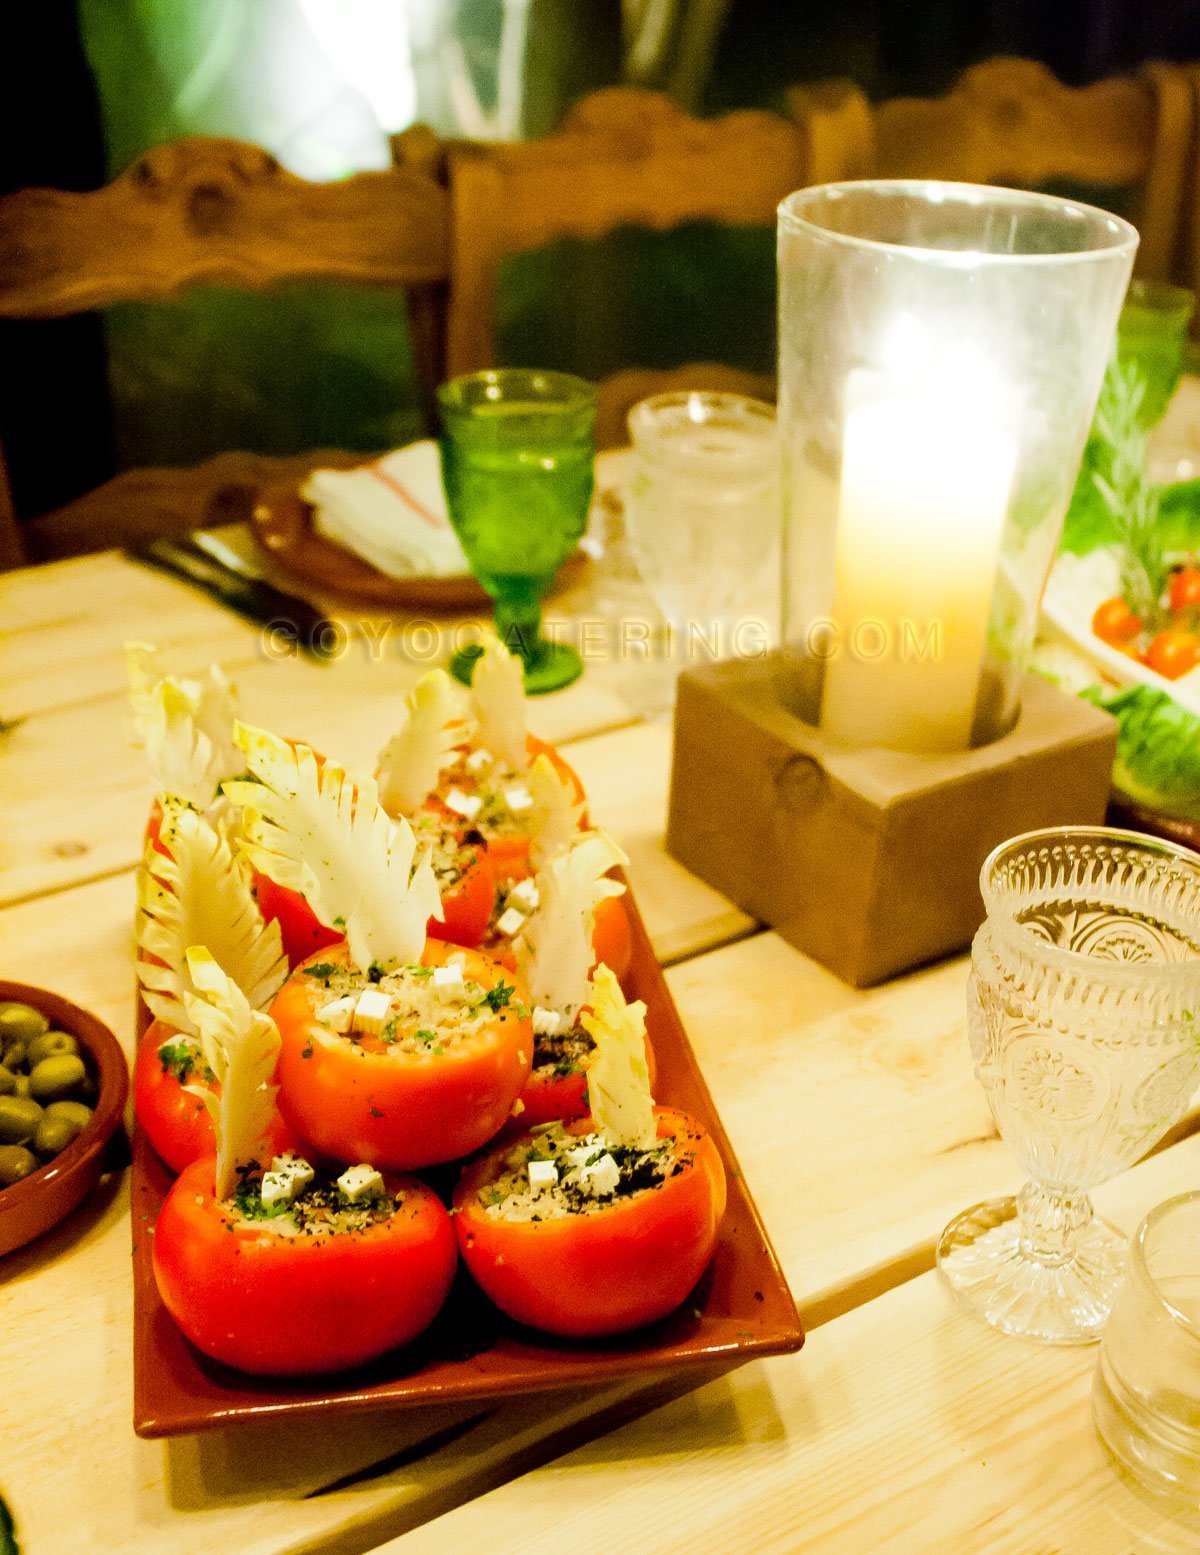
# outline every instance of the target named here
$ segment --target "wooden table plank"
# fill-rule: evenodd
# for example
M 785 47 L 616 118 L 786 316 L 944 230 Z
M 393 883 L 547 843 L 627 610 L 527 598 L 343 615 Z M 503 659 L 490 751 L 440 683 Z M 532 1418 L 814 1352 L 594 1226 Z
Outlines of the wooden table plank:
M 641 1555 L 725 1555 L 731 1548 L 766 1555 L 822 1550 L 847 1555 L 949 1550 L 1004 1555 L 1126 1555 L 1132 1551 L 1193 1551 L 1200 1546 L 1200 1512 L 1146 1497 L 1113 1469 L 1091 1425 L 1089 1397 L 1097 1349 L 1042 1346 L 1001 1336 L 963 1312 L 932 1273 L 862 1306 L 816 1332 L 799 1355 L 754 1365 L 383 1546 L 388 1555 L 441 1555 L 450 1550 L 586 1555 L 636 1548 Z M 1095 1194 L 1098 1208 L 1128 1233 L 1155 1202 L 1194 1187 L 1200 1172 L 1200 1139 L 1192 1138 L 1151 1159 Z

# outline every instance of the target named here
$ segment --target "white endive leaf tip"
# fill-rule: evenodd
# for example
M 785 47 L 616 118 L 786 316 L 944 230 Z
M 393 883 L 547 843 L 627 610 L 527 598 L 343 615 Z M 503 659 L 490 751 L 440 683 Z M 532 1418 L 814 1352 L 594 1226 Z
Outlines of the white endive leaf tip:
M 612 867 L 629 863 L 625 854 L 608 832 L 598 830 L 578 835 L 563 853 L 550 861 L 537 875 L 538 907 L 528 920 L 517 943 L 518 964 L 533 1003 L 556 1011 L 569 1026 L 587 997 L 589 973 L 594 960 L 592 937 L 597 905 L 606 898 L 623 894 L 624 886 L 606 875 Z
M 244 865 L 235 857 L 226 836 L 203 815 L 173 796 L 164 796 L 159 834 L 163 850 L 148 842 L 137 875 L 136 941 L 141 952 L 135 965 L 144 1001 L 154 1015 L 184 1033 L 195 1034 L 184 997 L 192 990 L 185 957 L 189 945 L 204 944 L 255 1009 L 267 1005 L 289 973 L 277 922 L 265 923 L 254 898 Z
M 413 813 L 437 786 L 442 770 L 454 761 L 456 749 L 471 736 L 466 691 L 451 680 L 444 670 L 436 669 L 424 676 L 407 696 L 405 720 L 380 753 L 378 768 L 379 801 L 391 815 Z
M 538 756 L 527 774 L 526 785 L 533 802 L 527 817 L 531 860 L 538 870 L 568 846 L 578 832 L 584 809 L 584 804 L 576 799 L 574 787 L 569 778 L 561 774 L 544 752 Z
M 418 961 L 425 944 L 427 919 L 443 917 L 440 897 L 428 852 L 414 862 L 416 843 L 406 820 L 393 821 L 379 805 L 375 782 L 365 777 L 351 778 L 344 768 L 328 760 L 321 763 L 309 746 L 288 743 L 268 731 L 238 723 L 234 737 L 257 781 L 239 780 L 224 784 L 223 793 L 243 810 L 240 846 L 256 868 L 284 887 L 300 891 L 323 925 L 344 925 L 350 956 L 363 972 L 375 964 L 389 968 Z
M 190 1087 L 203 1101 L 212 1116 L 217 1147 L 215 1193 L 218 1200 L 227 1199 L 237 1186 L 237 1167 L 253 1161 L 274 1113 L 277 1087 L 271 1083 L 280 1052 L 280 1035 L 272 1018 L 254 1009 L 204 946 L 190 946 L 186 952 L 187 969 L 194 992 L 184 993 L 185 1004 L 201 1044 L 203 1056 L 220 1087 L 219 1097 L 205 1087 Z
M 586 1071 L 590 1112 L 600 1132 L 612 1143 L 643 1149 L 653 1144 L 657 1136 L 645 1049 L 645 1004 L 639 1001 L 627 1005 L 615 974 L 604 964 L 597 968 L 592 982 L 591 1011 L 583 1013 L 582 1022 L 596 1044 Z
M 144 643 L 125 644 L 129 699 L 135 738 L 144 749 L 157 792 L 174 794 L 205 810 L 214 803 L 220 781 L 238 771 L 241 764 L 231 740 L 237 700 L 232 686 L 218 666 L 212 664 L 202 678 L 181 678 L 162 673 L 156 648 Z
M 471 707 L 478 725 L 478 740 L 481 745 L 498 756 L 516 772 L 523 772 L 528 764 L 523 661 L 494 636 L 484 641 L 482 654 L 476 661 L 471 684 Z

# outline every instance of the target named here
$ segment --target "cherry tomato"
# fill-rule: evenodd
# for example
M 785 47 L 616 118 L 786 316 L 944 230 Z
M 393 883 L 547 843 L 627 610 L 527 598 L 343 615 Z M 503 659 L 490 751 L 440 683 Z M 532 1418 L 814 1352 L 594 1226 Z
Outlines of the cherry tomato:
M 588 1110 L 586 1059 L 567 1069 L 553 1062 L 538 1063 L 535 1045 L 535 1058 L 528 1080 L 520 1095 L 521 1109 L 504 1129 L 505 1137 L 514 1137 L 541 1123 L 556 1120 L 572 1120 L 586 1115 Z M 656 1060 L 649 1034 L 645 1038 L 645 1051 L 651 1091 L 656 1080 Z
M 357 1035 L 353 1043 L 317 1022 L 317 1013 L 332 997 L 320 978 L 306 975 L 303 967 L 281 988 L 270 1010 L 283 1040 L 278 1073 L 281 1112 L 297 1134 L 334 1159 L 408 1171 L 471 1154 L 493 1137 L 502 1126 L 526 1080 L 532 1059 L 533 1039 L 529 1018 L 518 1013 L 519 990 L 474 1032 L 412 1052 L 401 1042 Z M 491 957 L 432 940 L 427 942 L 423 963 L 436 967 L 453 956 L 463 956 L 463 978 L 491 992 L 513 976 Z M 351 966 L 348 949 L 336 945 L 308 965 Z
M 1140 618 L 1134 614 L 1124 599 L 1118 596 L 1104 601 L 1095 611 L 1092 621 L 1092 630 L 1097 637 L 1111 645 L 1120 646 L 1130 642 L 1141 632 L 1143 624 Z
M 267 922 L 278 921 L 284 951 L 293 969 L 316 952 L 340 943 L 345 938 L 344 931 L 322 925 L 301 892 L 280 885 L 263 873 L 254 871 L 253 886 L 260 911 Z
M 468 1268 L 487 1296 L 508 1315 L 534 1328 L 568 1337 L 590 1337 L 622 1332 L 665 1316 L 687 1298 L 712 1256 L 726 1200 L 725 1174 L 717 1149 L 701 1127 L 681 1112 L 660 1108 L 656 1109 L 659 1138 L 674 1137 L 682 1148 L 682 1169 L 652 1188 L 579 1214 L 520 1221 L 489 1215 L 479 1195 L 504 1174 L 512 1143 L 489 1153 L 465 1170 L 454 1195 L 456 1234 Z M 593 1128 L 589 1118 L 569 1125 L 570 1131 L 585 1135 Z
M 1200 634 L 1180 628 L 1168 628 L 1157 635 L 1150 643 L 1146 656 L 1146 661 L 1151 669 L 1168 679 L 1175 680 L 1188 673 L 1200 663 Z
M 1169 603 L 1172 610 L 1180 612 L 1200 607 L 1200 564 L 1190 563 L 1171 573 L 1169 585 Z
M 388 1220 L 357 1231 L 319 1235 L 282 1235 L 269 1220 L 238 1223 L 214 1196 L 214 1161 L 206 1157 L 186 1168 L 169 1192 L 155 1226 L 152 1251 L 155 1277 L 164 1304 L 187 1338 L 206 1355 L 240 1370 L 261 1375 L 293 1375 L 334 1371 L 361 1364 L 413 1339 L 431 1323 L 447 1296 L 458 1260 L 448 1212 L 428 1187 L 413 1178 L 388 1179 L 389 1193 L 403 1192 L 403 1202 Z
M 188 1065 L 188 1045 L 181 1043 L 179 1033 L 159 1019 L 153 1021 L 139 1043 L 133 1071 L 134 1112 L 156 1153 L 177 1173 L 201 1157 L 213 1154 L 215 1147 L 212 1120 L 202 1099 L 184 1088 L 189 1085 L 201 1086 L 219 1095 L 220 1088 L 202 1062 Z M 263 1141 L 264 1157 L 284 1153 L 294 1147 L 292 1134 L 277 1113 Z
M 478 947 L 486 934 L 496 900 L 496 882 L 491 860 L 485 848 L 480 845 L 462 849 L 461 873 L 448 885 L 438 878 L 444 918 L 440 921 L 431 917 L 427 925 L 427 933 L 435 938 L 470 948 Z

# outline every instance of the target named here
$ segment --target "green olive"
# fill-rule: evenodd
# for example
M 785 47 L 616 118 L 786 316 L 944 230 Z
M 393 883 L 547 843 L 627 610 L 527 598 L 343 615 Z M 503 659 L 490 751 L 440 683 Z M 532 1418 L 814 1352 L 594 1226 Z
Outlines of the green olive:
M 66 1119 L 76 1124 L 79 1131 L 87 1127 L 92 1117 L 92 1109 L 83 1103 L 75 1100 L 60 1100 L 50 1103 L 45 1110 L 46 1117 Z
M 0 1145 L 0 1187 L 12 1186 L 31 1174 L 40 1164 L 36 1156 L 24 1146 L 16 1144 Z
M 39 1123 L 33 1139 L 33 1149 L 44 1158 L 54 1157 L 67 1146 L 81 1131 L 79 1125 L 72 1120 L 61 1116 L 53 1117 L 45 1114 Z
M 36 1101 L 43 1102 L 66 1098 L 86 1077 L 86 1068 L 81 1058 L 76 1055 L 63 1055 L 44 1058 L 29 1072 L 30 1094 Z
M 0 1097 L 0 1145 L 11 1145 L 22 1144 L 33 1136 L 42 1117 L 42 1107 L 34 1099 L 14 1095 Z
M 27 1062 L 27 1044 L 23 1039 L 10 1042 L 3 1050 L 3 1063 L 11 1070 L 23 1069 Z
M 67 1032 L 59 1030 L 51 1030 L 33 1038 L 27 1045 L 27 1061 L 31 1069 L 47 1057 L 58 1056 L 78 1056 L 81 1049 L 76 1038 Z
M 29 1039 L 43 1033 L 49 1029 L 49 1021 L 40 1011 L 27 1004 L 14 1001 L 0 1002 L 0 1038 L 6 1042 L 15 1039 Z
M 0 1095 L 12 1094 L 16 1088 L 17 1076 L 8 1068 L 0 1063 Z

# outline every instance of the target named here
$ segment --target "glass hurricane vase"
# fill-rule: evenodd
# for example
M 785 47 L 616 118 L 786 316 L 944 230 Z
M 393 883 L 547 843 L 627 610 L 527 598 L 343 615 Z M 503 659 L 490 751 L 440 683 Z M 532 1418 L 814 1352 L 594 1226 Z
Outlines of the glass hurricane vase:
M 961 1299 L 994 1326 L 1008 1332 L 1065 1344 L 1098 1339 L 1125 1263 L 1125 1238 L 1094 1216 L 1087 1191 L 1133 1164 L 1181 1117 L 1200 1078 L 1200 856 L 1167 843 L 1107 828 L 1066 828 L 1028 834 L 1003 844 L 985 862 L 980 883 L 988 915 L 973 944 L 968 995 L 968 1029 L 973 1059 L 999 1132 L 1030 1179 L 1017 1195 L 974 1206 L 948 1225 L 936 1250 L 941 1273 Z

